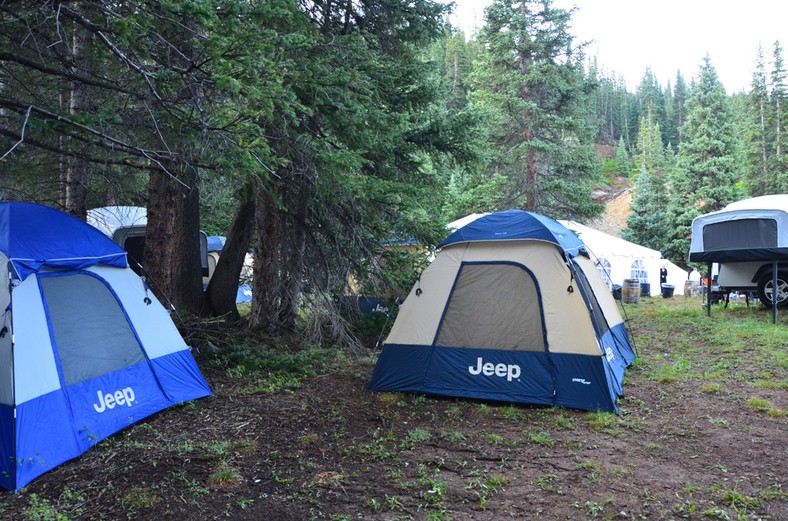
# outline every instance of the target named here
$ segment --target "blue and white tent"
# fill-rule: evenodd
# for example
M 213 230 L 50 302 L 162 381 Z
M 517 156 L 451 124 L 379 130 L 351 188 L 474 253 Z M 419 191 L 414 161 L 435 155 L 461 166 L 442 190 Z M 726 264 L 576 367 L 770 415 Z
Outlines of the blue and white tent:
M 620 314 L 610 292 L 577 236 L 558 222 L 536 213 L 511 210 L 483 216 L 456 230 L 440 244 L 436 258 L 424 272 L 401 307 L 393 327 L 383 347 L 369 386 L 375 391 L 401 391 L 617 412 L 616 399 L 621 395 L 625 368 L 636 359 Z
M 80 220 L 52 208 L 26 203 L 0 203 L 0 278 L 8 282 L 0 285 L 0 309 L 4 310 L 0 334 L 0 486 L 15 491 L 50 469 L 85 452 L 99 441 L 128 426 L 167 407 L 212 394 L 188 348 L 165 309 L 136 274 L 128 267 L 125 251 L 97 229 Z

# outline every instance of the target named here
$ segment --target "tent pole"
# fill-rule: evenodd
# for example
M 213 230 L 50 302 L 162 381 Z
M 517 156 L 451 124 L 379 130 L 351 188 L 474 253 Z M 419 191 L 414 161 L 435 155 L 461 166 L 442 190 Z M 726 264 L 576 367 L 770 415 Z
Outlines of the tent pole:
M 707 277 L 706 294 L 707 316 L 710 317 L 711 315 L 712 278 L 712 262 L 707 262 Z
M 777 312 L 778 290 L 778 262 L 776 259 L 773 263 L 773 273 L 772 280 L 773 284 L 772 303 L 772 323 L 776 325 L 777 319 Z

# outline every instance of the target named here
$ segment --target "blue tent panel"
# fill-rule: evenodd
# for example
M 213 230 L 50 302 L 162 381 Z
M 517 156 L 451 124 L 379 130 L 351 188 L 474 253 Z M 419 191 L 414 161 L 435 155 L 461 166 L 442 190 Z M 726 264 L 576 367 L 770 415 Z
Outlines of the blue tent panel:
M 555 405 L 580 409 L 613 412 L 617 411 L 615 401 L 618 396 L 608 378 L 603 356 L 595 356 L 552 353 L 551 358 L 555 368 L 556 378 L 556 388 Z
M 556 221 L 540 214 L 519 210 L 507 210 L 486 215 L 475 220 L 452 233 L 437 246 L 441 248 L 456 243 L 465 242 L 527 239 L 548 241 L 557 245 L 572 256 L 586 251 L 584 244 L 574 233 Z
M 126 252 L 100 231 L 81 220 L 58 210 L 37 204 L 13 202 L 0 203 L 0 249 L 9 259 L 20 280 L 24 280 L 29 274 L 37 272 L 46 267 L 80 269 L 100 264 L 121 267 L 127 267 Z
M 221 252 L 224 246 L 226 241 L 226 237 L 222 236 L 207 236 L 207 252 Z
M 34 479 L 64 462 L 79 456 L 100 441 L 144 418 L 176 404 L 207 396 L 212 394 L 189 351 L 180 351 L 159 358 L 101 376 L 66 388 L 66 394 L 59 390 L 21 404 L 17 407 L 16 456 L 7 461 L 13 462 L 3 474 L 9 474 L 8 482 L 0 482 L 5 487 L 11 490 L 18 490 Z M 41 418 L 47 418 L 48 422 L 41 422 Z
M 548 354 L 544 352 L 511 351 L 482 349 L 465 349 L 423 346 L 385 344 L 369 385 L 369 390 L 411 392 L 541 405 L 556 405 L 591 410 L 616 411 L 615 396 L 607 381 L 603 357 L 566 354 Z

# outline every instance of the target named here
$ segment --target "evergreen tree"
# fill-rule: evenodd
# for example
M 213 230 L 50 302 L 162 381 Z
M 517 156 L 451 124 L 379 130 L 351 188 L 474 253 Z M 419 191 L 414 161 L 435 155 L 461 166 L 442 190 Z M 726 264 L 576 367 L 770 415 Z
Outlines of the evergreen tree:
M 681 129 L 682 141 L 679 147 L 678 164 L 671 181 L 671 195 L 668 216 L 670 238 L 663 254 L 672 259 L 683 261 L 688 255 L 692 220 L 699 215 L 721 209 L 727 204 L 739 198 L 740 192 L 736 154 L 736 140 L 732 116 L 725 91 L 708 56 L 706 56 L 700 70 L 700 74 L 697 84 L 693 89 L 687 103 L 687 118 Z
M 638 123 L 646 115 L 652 122 L 662 127 L 664 127 L 665 117 L 665 97 L 661 87 L 656 77 L 651 69 L 647 68 L 642 79 L 637 88 L 636 93 L 638 101 Z
M 632 212 L 627 219 L 627 227 L 622 230 L 622 238 L 656 250 L 664 251 L 668 235 L 667 210 L 669 198 L 664 177 L 657 172 L 647 170 L 642 164 L 636 180 L 631 204 Z
M 667 203 L 665 161 L 659 124 L 647 115 L 641 120 L 636 159 L 638 176 L 635 184 L 631 206 L 632 212 L 627 220 L 627 228 L 621 231 L 623 238 L 662 251 L 667 239 L 667 230 L 666 213 Z
M 632 171 L 632 167 L 629 156 L 623 136 L 619 138 L 618 145 L 616 149 L 616 154 L 615 158 L 616 162 L 616 172 L 619 176 L 628 177 Z
M 788 82 L 780 41 L 775 41 L 773 48 L 773 59 L 771 75 L 770 109 L 768 123 L 772 146 L 772 155 L 769 159 L 769 171 L 772 178 L 772 193 L 788 193 L 788 127 Z
M 686 103 L 688 96 L 687 86 L 680 71 L 678 71 L 676 77 L 675 83 L 669 96 L 666 96 L 665 120 L 665 124 L 663 128 L 663 140 L 666 144 L 671 144 L 677 148 L 681 142 L 680 129 L 683 124 L 686 117 Z
M 768 87 L 762 46 L 758 46 L 755 69 L 752 80 L 750 92 L 747 97 L 744 145 L 745 157 L 745 170 L 751 195 L 756 196 L 771 193 L 773 188 L 772 183 L 773 178 L 769 174 L 769 159 L 771 155 L 770 144 L 767 129 L 767 121 L 771 119 Z
M 523 207 L 528 210 L 565 215 L 592 215 L 600 210 L 592 201 L 590 181 L 595 177 L 597 166 L 592 142 L 594 130 L 585 117 L 588 97 L 596 85 L 585 77 L 580 51 L 574 47 L 568 25 L 573 12 L 553 7 L 551 0 L 496 0 L 486 9 L 486 24 L 479 36 L 486 48 L 471 79 L 476 90 L 471 97 L 474 103 L 490 112 L 495 121 L 490 132 L 494 148 L 494 156 L 481 183 L 504 184 L 506 188 L 497 191 L 496 208 Z

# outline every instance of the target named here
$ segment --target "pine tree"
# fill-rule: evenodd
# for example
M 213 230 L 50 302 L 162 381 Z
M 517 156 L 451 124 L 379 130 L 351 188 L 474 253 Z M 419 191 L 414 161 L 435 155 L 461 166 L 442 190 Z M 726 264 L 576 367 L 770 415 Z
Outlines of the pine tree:
M 616 165 L 616 172 L 619 176 L 628 177 L 632 171 L 632 167 L 626 145 L 623 136 L 619 138 L 619 140 L 615 155 Z
M 788 81 L 780 41 L 775 41 L 773 48 L 773 59 L 771 75 L 771 90 L 769 98 L 771 110 L 767 113 L 770 117 L 768 123 L 771 135 L 773 155 L 769 160 L 769 171 L 772 178 L 772 193 L 788 193 L 788 127 Z
M 680 129 L 686 118 L 686 103 L 688 96 L 687 86 L 681 72 L 677 71 L 676 79 L 672 91 L 666 110 L 666 122 L 663 135 L 665 142 L 671 144 L 675 147 L 678 147 L 681 141 Z
M 636 158 L 638 176 L 635 185 L 631 206 L 632 212 L 627 220 L 627 228 L 622 231 L 622 236 L 626 239 L 661 251 L 666 243 L 667 235 L 666 209 L 668 202 L 665 184 L 665 161 L 659 124 L 647 114 L 641 120 Z
M 642 165 L 635 184 L 631 206 L 632 212 L 627 220 L 627 227 L 622 230 L 622 238 L 662 252 L 668 239 L 666 209 L 668 205 L 668 196 L 664 179 L 658 172 L 649 171 Z
M 590 215 L 599 211 L 599 207 L 591 202 L 590 180 L 596 175 L 596 160 L 592 143 L 594 129 L 587 120 L 588 97 L 596 85 L 585 77 L 580 51 L 575 47 L 568 26 L 572 12 L 552 7 L 551 0 L 496 0 L 486 9 L 486 25 L 478 37 L 486 46 L 471 79 L 476 89 L 472 96 L 474 103 L 490 112 L 495 119 L 491 134 L 496 153 L 486 173 L 493 184 L 505 180 L 505 190 L 500 190 L 497 204 L 501 207 L 520 207 L 545 213 L 557 211 L 564 215 Z
M 708 56 L 706 56 L 700 70 L 700 76 L 687 102 L 687 118 L 681 129 L 682 141 L 679 148 L 678 164 L 671 181 L 672 194 L 668 215 L 670 239 L 664 251 L 671 259 L 684 260 L 688 255 L 692 220 L 699 215 L 720 209 L 740 196 L 740 189 L 738 185 L 738 167 L 736 159 L 737 145 L 732 116 L 725 91 Z
M 767 131 L 767 120 L 771 119 L 768 87 L 762 46 L 758 46 L 755 69 L 751 85 L 751 90 L 747 97 L 747 109 L 744 140 L 745 166 L 750 194 L 756 196 L 770 193 L 772 189 L 772 178 L 769 174 L 770 142 Z

